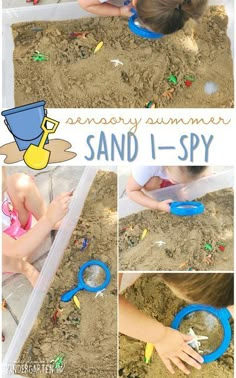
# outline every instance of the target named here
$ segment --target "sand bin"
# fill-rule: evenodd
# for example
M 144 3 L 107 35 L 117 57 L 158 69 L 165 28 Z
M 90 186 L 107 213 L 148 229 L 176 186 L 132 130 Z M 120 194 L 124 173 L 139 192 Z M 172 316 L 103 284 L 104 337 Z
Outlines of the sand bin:
M 83 377 L 88 376 L 102 378 L 106 377 L 111 378 L 116 377 L 117 371 L 117 322 L 116 317 L 117 295 L 116 260 L 117 262 L 116 247 L 116 203 L 117 199 L 116 174 L 99 172 L 96 177 L 85 203 L 82 214 L 75 229 L 53 282 L 49 290 L 35 324 L 26 342 L 20 357 L 20 361 L 44 361 L 48 363 L 62 351 L 65 355 L 65 367 L 62 377 Z M 76 307 L 73 300 L 67 303 L 60 302 L 60 295 L 69 290 L 77 284 L 77 272 L 80 266 L 90 259 L 97 259 L 106 263 L 111 271 L 112 279 L 103 296 L 95 298 L 95 293 L 82 291 L 77 294 L 81 304 L 81 311 Z M 63 313 L 54 327 L 51 318 L 58 303 L 64 308 Z M 91 241 L 85 251 L 80 251 L 82 240 L 85 236 Z M 37 378 L 55 376 L 51 374 L 37 374 Z
M 18 106 L 36 101 L 43 98 L 47 103 L 47 107 L 59 107 L 63 108 L 72 107 L 122 107 L 138 107 L 143 108 L 146 102 L 154 99 L 159 107 L 187 107 L 191 108 L 204 107 L 233 107 L 233 64 L 230 47 L 230 41 L 226 33 L 228 19 L 223 6 L 210 7 L 202 21 L 194 28 L 191 20 L 182 31 L 158 40 L 146 40 L 133 35 L 129 30 L 126 19 L 114 18 L 86 18 L 75 21 L 55 22 L 36 22 L 13 24 L 13 31 L 15 46 L 14 56 L 15 74 L 15 105 Z M 204 89 L 205 82 L 214 81 L 218 86 L 217 94 L 209 95 L 205 94 Z M 49 60 L 45 62 L 34 62 L 31 57 L 36 50 L 48 56 Z M 69 39 L 70 32 L 89 31 L 87 39 Z M 196 80 L 189 89 L 184 84 L 184 75 L 194 75 Z M 166 81 L 170 74 L 176 75 L 178 79 L 178 85 L 172 85 Z M 172 100 L 161 95 L 171 87 L 175 88 Z M 94 50 L 100 41 L 104 41 L 104 47 L 95 55 Z M 123 64 L 116 67 L 110 60 L 119 59 Z M 36 27 L 44 30 L 36 32 L 31 29 Z
M 180 217 L 156 211 L 148 210 L 127 217 L 120 220 L 120 241 L 119 245 L 120 255 L 120 270 L 127 270 L 213 270 L 233 270 L 233 215 L 234 197 L 232 189 L 225 189 L 220 191 L 208 194 L 200 199 L 205 206 L 205 212 L 200 215 L 192 217 Z M 211 244 L 214 249 L 211 251 L 206 251 L 204 247 L 206 243 Z M 148 232 L 144 240 L 140 240 L 143 232 L 146 228 Z M 222 242 L 225 251 L 220 251 L 218 243 Z M 159 246 L 158 241 L 165 242 Z
M 167 326 L 169 326 L 175 315 L 186 303 L 173 295 L 166 285 L 159 281 L 158 275 L 145 275 L 138 279 L 134 285 L 127 290 L 125 295 L 128 300 L 149 315 L 155 318 Z M 157 377 L 163 378 L 172 377 L 159 358 L 155 351 L 152 362 L 149 366 L 144 363 L 144 354 L 145 344 L 136 340 L 120 335 L 120 355 L 119 376 L 125 378 L 152 378 Z M 191 377 L 207 378 L 211 377 L 222 378 L 226 378 L 233 377 L 233 357 L 234 355 L 232 342 L 229 348 L 222 357 L 215 362 L 203 365 L 201 371 L 191 368 Z M 187 377 L 175 367 L 175 377 Z

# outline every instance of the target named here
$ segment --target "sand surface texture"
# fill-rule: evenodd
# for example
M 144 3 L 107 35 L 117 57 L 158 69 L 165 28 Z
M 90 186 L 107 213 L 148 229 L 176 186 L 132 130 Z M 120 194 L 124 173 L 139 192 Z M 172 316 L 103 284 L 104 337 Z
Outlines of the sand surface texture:
M 59 107 L 64 108 L 71 107 L 102 107 L 115 108 L 132 107 L 143 108 L 148 101 L 154 100 L 157 107 L 185 108 L 210 107 L 233 107 L 233 64 L 229 38 L 226 33 L 228 20 L 224 6 L 209 7 L 202 20 L 197 26 L 191 21 L 186 24 L 184 30 L 157 40 L 148 40 L 136 36 L 129 31 L 127 19 L 113 18 L 87 18 L 74 21 L 17 23 L 13 25 L 13 33 L 15 44 L 14 58 L 15 74 L 15 105 L 18 106 L 44 99 L 47 103 L 47 107 Z M 205 93 L 204 88 L 206 82 L 214 82 L 217 87 L 217 92 L 210 95 Z M 35 62 L 31 59 L 35 51 L 45 54 L 48 61 Z M 70 33 L 88 31 L 86 38 L 70 38 Z M 185 86 L 185 76 L 191 76 L 196 79 L 189 88 Z M 177 77 L 178 84 L 169 83 L 167 79 L 172 74 Z M 103 47 L 94 55 L 94 50 L 100 41 L 104 42 Z M 119 60 L 122 64 L 115 65 L 111 60 Z M 165 93 L 171 90 L 170 95 Z
M 173 270 L 225 270 L 233 271 L 233 190 L 229 189 L 225 189 L 217 192 L 210 193 L 200 199 L 205 206 L 205 212 L 201 215 L 186 217 L 180 217 L 152 210 L 147 210 L 129 216 L 120 220 L 120 241 L 119 245 L 120 255 L 120 270 Z M 147 231 L 145 238 L 141 240 L 145 228 Z M 211 248 L 205 245 L 210 244 Z

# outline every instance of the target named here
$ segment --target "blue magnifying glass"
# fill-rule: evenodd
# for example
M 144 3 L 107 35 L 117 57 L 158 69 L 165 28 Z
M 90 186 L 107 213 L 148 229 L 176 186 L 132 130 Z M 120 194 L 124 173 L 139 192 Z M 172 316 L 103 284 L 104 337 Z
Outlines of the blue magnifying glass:
M 78 285 L 74 288 L 69 291 L 68 291 L 61 296 L 61 301 L 65 302 L 69 302 L 77 292 L 81 290 L 85 290 L 91 292 L 96 292 L 100 291 L 104 289 L 109 285 L 111 278 L 110 270 L 109 269 L 106 264 L 100 261 L 96 260 L 90 260 L 81 266 L 79 271 L 78 274 Z M 85 280 L 84 276 L 86 269 L 87 269 L 93 266 L 94 267 L 98 267 L 102 268 L 103 272 L 105 275 L 105 277 L 102 283 L 95 286 L 91 284 L 86 283 Z
M 174 215 L 181 216 L 190 216 L 197 215 L 203 213 L 205 209 L 204 205 L 200 202 L 192 201 L 187 201 L 185 202 L 172 202 L 170 205 L 170 213 Z
M 164 34 L 153 32 L 141 26 L 138 20 L 138 15 L 135 9 L 133 8 L 130 10 L 134 13 L 129 19 L 128 25 L 131 32 L 132 32 L 138 36 L 143 38 L 154 39 L 158 39 L 164 36 Z
M 211 353 L 202 355 L 205 364 L 206 363 L 213 362 L 226 352 L 230 344 L 232 337 L 232 332 L 231 327 L 229 322 L 231 315 L 227 308 L 218 309 L 214 307 L 206 305 L 198 304 L 194 304 L 185 307 L 176 315 L 171 325 L 172 328 L 178 330 L 181 324 L 185 317 L 195 312 L 203 311 L 211 314 L 216 317 L 222 327 L 223 331 L 223 336 L 221 344 Z

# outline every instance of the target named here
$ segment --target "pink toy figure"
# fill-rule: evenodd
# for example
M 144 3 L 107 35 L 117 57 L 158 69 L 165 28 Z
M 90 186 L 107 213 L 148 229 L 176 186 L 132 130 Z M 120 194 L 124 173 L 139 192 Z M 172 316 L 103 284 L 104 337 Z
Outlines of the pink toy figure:
M 36 5 L 39 3 L 39 0 L 26 0 L 26 2 L 29 2 L 33 1 L 33 4 Z

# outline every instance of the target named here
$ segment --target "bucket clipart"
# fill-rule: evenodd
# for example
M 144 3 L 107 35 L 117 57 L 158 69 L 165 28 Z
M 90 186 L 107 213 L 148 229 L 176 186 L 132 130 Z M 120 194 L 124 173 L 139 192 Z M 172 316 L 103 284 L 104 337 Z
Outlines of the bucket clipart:
M 44 108 L 46 103 L 45 101 L 41 101 L 33 103 L 24 106 L 18 107 L 4 111 L 0 114 L 5 117 L 5 123 L 9 131 L 13 136 L 18 147 L 20 151 L 26 150 L 31 144 L 38 146 L 42 137 L 43 131 L 41 127 L 44 118 L 47 114 L 47 110 Z M 46 142 L 48 144 L 48 138 Z

